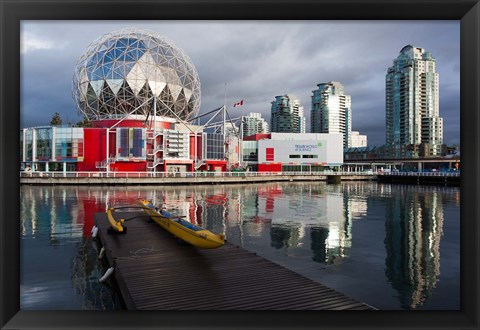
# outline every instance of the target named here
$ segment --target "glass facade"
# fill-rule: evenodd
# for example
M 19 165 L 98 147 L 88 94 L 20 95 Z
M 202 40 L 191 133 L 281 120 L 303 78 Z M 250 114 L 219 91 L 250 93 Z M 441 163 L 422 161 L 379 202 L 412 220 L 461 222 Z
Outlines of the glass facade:
M 204 144 L 204 159 L 211 159 L 222 160 L 225 158 L 225 154 L 224 139 L 222 134 L 210 133 L 204 133 L 204 141 L 207 141 Z
M 262 118 L 260 113 L 251 113 L 247 116 L 242 117 L 242 133 L 244 137 L 253 135 L 261 133 L 269 133 L 269 126 L 267 122 Z
M 393 64 L 388 70 L 386 77 L 386 143 L 390 146 L 423 145 L 428 149 L 431 156 L 441 156 L 443 140 L 443 120 L 439 115 L 439 76 L 436 70 L 436 62 L 431 53 L 427 52 L 422 48 L 407 45 L 400 52 L 399 56 L 395 59 Z
M 156 101 L 156 115 L 172 117 L 171 110 L 184 121 L 192 118 L 198 113 L 200 106 L 200 83 L 196 69 L 186 54 L 170 41 L 151 31 L 129 28 L 106 34 L 91 44 L 77 62 L 73 80 L 73 94 L 80 114 L 90 120 L 109 118 L 130 114 L 137 115 L 143 115 L 152 114 L 154 107 L 154 96 Z
M 33 161 L 33 129 L 31 129 L 25 131 L 25 160 L 28 161 Z
M 84 139 L 83 128 L 63 127 L 38 127 L 20 130 L 20 158 L 22 162 L 54 163 L 57 162 L 75 162 L 83 160 L 84 152 Z
M 36 161 L 47 161 L 51 160 L 52 156 L 52 128 L 38 128 L 36 131 Z
M 116 128 L 116 144 L 117 148 L 116 159 L 121 161 L 122 160 L 127 161 L 131 159 L 140 160 L 146 160 L 146 130 L 143 128 Z
M 343 147 L 351 147 L 351 134 L 352 130 L 351 113 L 351 96 L 344 94 L 344 86 L 338 82 L 331 82 L 318 84 L 319 89 L 312 91 L 312 99 L 311 122 L 311 129 L 312 133 L 339 133 L 343 135 Z
M 258 141 L 243 141 L 243 153 L 242 151 L 243 157 L 243 161 L 247 161 L 256 162 L 258 161 Z
M 306 121 L 304 114 L 303 106 L 300 105 L 300 101 L 293 95 L 288 95 L 276 96 L 275 101 L 271 102 L 271 132 L 296 133 L 305 133 L 306 129 Z
M 55 128 L 55 160 L 59 162 L 75 162 L 83 160 L 84 152 L 84 141 L 83 128 L 64 127 L 66 128 Z

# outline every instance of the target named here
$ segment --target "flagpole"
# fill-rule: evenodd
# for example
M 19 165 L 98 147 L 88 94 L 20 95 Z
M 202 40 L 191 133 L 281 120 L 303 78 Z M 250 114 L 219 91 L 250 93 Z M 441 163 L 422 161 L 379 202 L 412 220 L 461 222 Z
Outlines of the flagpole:
M 224 155 L 225 160 L 227 155 L 226 144 L 226 129 L 225 125 L 226 105 L 226 101 L 227 85 L 225 81 L 224 94 L 224 100 L 223 119 L 223 137 Z M 228 160 L 226 161 L 228 162 Z M 228 163 L 226 164 L 228 165 Z
M 241 131 L 240 132 L 239 151 L 239 167 L 242 168 L 243 168 L 243 141 L 244 135 L 243 131 L 244 119 L 244 110 L 242 106 L 242 114 L 241 118 L 240 127 Z
M 225 118 L 226 110 L 226 83 L 225 81 L 224 96 L 224 102 L 223 119 L 223 129 L 224 139 L 225 137 L 226 130 L 225 126 L 226 116 Z

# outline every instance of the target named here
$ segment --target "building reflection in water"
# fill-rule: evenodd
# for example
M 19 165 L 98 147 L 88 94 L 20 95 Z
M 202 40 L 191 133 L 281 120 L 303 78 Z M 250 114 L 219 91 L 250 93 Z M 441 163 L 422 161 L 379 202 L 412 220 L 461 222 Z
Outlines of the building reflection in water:
M 346 184 L 334 185 L 305 183 L 285 184 L 277 183 L 253 185 L 166 187 L 49 187 L 21 186 L 21 234 L 23 238 L 45 239 L 48 246 L 58 250 L 73 246 L 70 280 L 76 294 L 81 300 L 83 309 L 115 309 L 119 305 L 109 288 L 98 285 L 98 278 L 103 270 L 97 259 L 98 252 L 90 237 L 95 212 L 105 212 L 108 207 L 136 204 L 141 197 L 150 200 L 157 206 L 165 205 L 173 215 L 184 216 L 189 221 L 213 231 L 226 234 L 227 240 L 235 244 L 257 252 L 270 250 L 286 256 L 305 256 L 317 263 L 328 265 L 341 264 L 351 253 L 355 220 L 368 221 L 370 207 L 375 204 L 374 213 L 385 217 L 385 277 L 397 291 L 403 308 L 413 309 L 423 304 L 433 291 L 440 274 L 440 240 L 442 236 L 443 216 L 443 207 L 446 203 L 459 204 L 459 191 L 415 186 L 402 186 L 367 184 L 360 182 Z M 383 269 L 383 257 L 380 262 Z
M 312 259 L 317 262 L 327 264 L 340 263 L 343 258 L 347 257 L 347 249 L 351 247 L 353 217 L 357 214 L 357 207 L 362 213 L 366 213 L 366 200 L 354 200 L 348 208 L 346 204 L 349 200 L 338 186 L 328 186 L 322 185 L 314 186 L 307 184 L 297 184 L 292 186 L 278 185 L 267 185 L 258 187 L 257 191 L 247 197 L 243 202 L 245 209 L 252 210 L 250 217 L 250 229 L 254 218 L 258 235 L 268 230 L 270 238 L 270 246 L 276 249 L 284 249 L 286 254 L 290 254 L 297 249 L 306 249 L 310 248 Z
M 20 223 L 23 249 L 32 244 L 36 247 L 42 242 L 58 251 L 46 257 L 41 254 L 49 252 L 40 246 L 40 251 L 23 251 L 21 266 L 21 290 L 24 298 L 22 303 L 28 310 L 35 301 L 42 301 L 41 305 L 51 306 L 55 309 L 69 308 L 70 305 L 64 306 L 60 305 L 56 306 L 54 301 L 43 301 L 56 294 L 49 290 L 49 284 L 56 290 L 61 290 L 63 296 L 68 296 L 71 289 L 80 303 L 79 309 L 120 309 L 120 303 L 109 287 L 99 284 L 98 280 L 101 275 L 102 267 L 97 257 L 98 253 L 96 246 L 90 237 L 94 214 L 98 212 L 104 212 L 111 197 L 111 193 L 107 190 L 99 188 L 75 187 L 27 187 L 23 186 L 21 190 L 20 207 L 21 219 Z M 62 287 L 67 279 L 59 278 L 60 274 L 70 273 L 71 285 Z M 31 269 L 42 269 L 41 273 L 35 274 L 29 273 Z M 54 255 L 59 257 L 53 264 L 49 262 Z M 69 269 L 64 269 L 67 264 Z M 40 287 L 38 283 L 43 283 Z
M 442 236 L 443 218 L 442 195 L 437 192 L 422 191 L 418 186 L 398 186 L 387 201 L 385 229 L 386 233 L 385 244 L 387 256 L 386 261 L 386 275 L 393 288 L 398 291 L 401 304 L 403 309 L 414 309 L 423 304 L 428 297 L 430 297 L 436 286 L 440 273 L 440 241 Z

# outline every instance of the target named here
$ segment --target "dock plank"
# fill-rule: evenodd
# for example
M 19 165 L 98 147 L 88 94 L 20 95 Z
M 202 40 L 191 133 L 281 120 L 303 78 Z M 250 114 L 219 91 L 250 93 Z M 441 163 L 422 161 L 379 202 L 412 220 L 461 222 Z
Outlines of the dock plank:
M 136 218 L 125 223 L 128 229 L 126 234 L 107 234 L 108 223 L 105 213 L 95 213 L 95 222 L 99 230 L 99 239 L 105 250 L 108 261 L 115 269 L 114 275 L 127 309 L 140 310 L 343 310 L 366 310 L 374 308 L 327 287 L 242 248 L 227 242 L 222 248 L 208 250 L 198 249 L 192 246 L 181 244 L 171 235 L 153 222 L 149 222 L 142 212 L 117 212 L 115 218 Z

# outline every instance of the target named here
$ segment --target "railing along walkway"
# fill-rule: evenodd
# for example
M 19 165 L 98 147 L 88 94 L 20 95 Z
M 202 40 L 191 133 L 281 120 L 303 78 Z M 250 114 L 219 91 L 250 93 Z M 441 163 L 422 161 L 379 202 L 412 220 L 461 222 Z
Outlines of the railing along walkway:
M 243 177 L 288 176 L 323 176 L 330 175 L 353 176 L 375 176 L 379 173 L 373 172 L 342 172 L 338 171 L 308 172 L 239 172 L 241 171 L 235 172 L 115 172 L 117 171 L 103 172 L 96 171 L 88 172 L 84 171 L 78 172 L 69 171 L 65 172 L 61 171 L 42 172 L 38 171 L 20 171 L 20 177 L 54 177 L 61 178 L 65 177 L 78 178 L 159 178 L 169 178 L 173 177 L 186 178 L 193 178 L 197 177 L 201 178 L 208 177 Z

